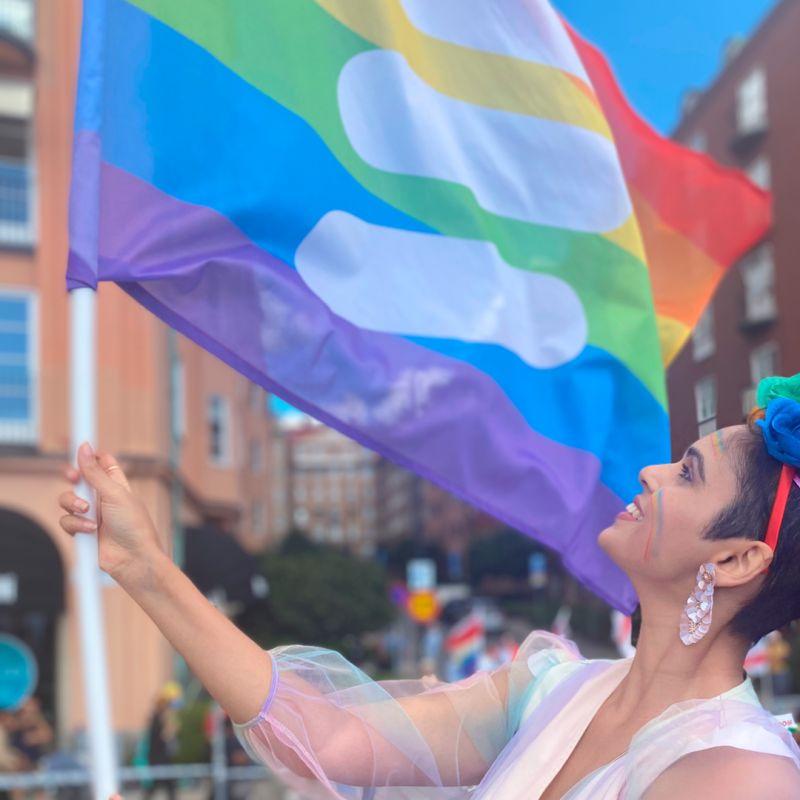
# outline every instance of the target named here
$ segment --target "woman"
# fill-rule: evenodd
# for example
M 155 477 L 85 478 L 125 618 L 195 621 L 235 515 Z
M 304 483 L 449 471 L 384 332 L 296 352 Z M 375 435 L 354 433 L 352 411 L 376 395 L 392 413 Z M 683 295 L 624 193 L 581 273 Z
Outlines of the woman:
M 800 477 L 800 376 L 761 384 L 758 397 L 767 406 L 766 421 L 728 428 L 697 441 L 678 463 L 646 467 L 639 473 L 643 490 L 600 536 L 602 547 L 629 574 L 641 599 L 642 627 L 634 659 L 587 661 L 566 641 L 546 633 L 531 633 L 511 664 L 451 685 L 428 680 L 375 683 L 336 653 L 313 647 L 283 647 L 266 654 L 208 602 L 164 554 L 149 515 L 112 456 L 80 447 L 79 469 L 98 495 L 99 563 L 151 617 L 238 726 L 236 731 L 252 756 L 271 767 L 306 796 L 348 798 L 450 798 L 574 800 L 708 798 L 786 800 L 800 797 L 800 754 L 790 735 L 760 705 L 742 667 L 747 648 L 764 634 L 800 616 Z M 70 490 L 61 495 L 62 527 L 70 534 L 98 529 L 82 516 L 89 507 Z

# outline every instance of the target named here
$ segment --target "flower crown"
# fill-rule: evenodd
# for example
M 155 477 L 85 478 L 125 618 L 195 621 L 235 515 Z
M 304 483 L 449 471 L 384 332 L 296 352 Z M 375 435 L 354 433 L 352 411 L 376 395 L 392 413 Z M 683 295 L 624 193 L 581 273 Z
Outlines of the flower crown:
M 756 424 L 761 428 L 766 448 L 770 455 L 783 464 L 764 542 L 776 553 L 782 521 L 792 484 L 800 485 L 800 409 L 800 373 L 790 377 L 771 377 L 763 379 L 759 384 L 756 398 L 758 406 L 766 411 L 763 419 L 757 420 Z

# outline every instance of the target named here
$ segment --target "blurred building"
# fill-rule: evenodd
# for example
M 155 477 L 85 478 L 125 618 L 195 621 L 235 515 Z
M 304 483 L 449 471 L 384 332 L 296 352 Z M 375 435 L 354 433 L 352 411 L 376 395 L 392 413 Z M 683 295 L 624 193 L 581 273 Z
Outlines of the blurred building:
M 304 415 L 284 419 L 275 438 L 275 452 L 286 473 L 285 479 L 279 478 L 277 462 L 271 483 L 277 492 L 281 485 L 287 499 L 282 503 L 277 495 L 273 501 L 275 509 L 286 506 L 286 527 L 304 532 L 317 542 L 339 545 L 368 557 L 378 549 L 406 539 L 436 545 L 444 555 L 446 572 L 441 579 L 456 581 L 463 577 L 468 546 L 473 537 L 498 530 L 501 524 L 443 489 L 365 448 L 356 442 Z
M 428 484 L 417 475 L 385 459 L 380 459 L 376 468 L 376 519 L 381 544 L 387 545 L 402 539 L 416 539 L 423 535 L 424 513 L 423 487 Z
M 797 88 L 800 83 L 800 4 L 794 0 L 780 1 L 749 40 L 733 40 L 726 49 L 720 73 L 707 90 L 687 92 L 683 116 L 674 135 L 679 141 L 707 154 L 722 164 L 744 170 L 753 181 L 774 193 L 774 223 L 771 233 L 740 260 L 725 277 L 692 338 L 670 368 L 668 379 L 674 454 L 680 454 L 691 441 L 716 428 L 739 423 L 754 404 L 754 388 L 762 377 L 777 373 L 791 374 L 800 371 L 800 281 L 800 155 L 796 146 L 800 117 Z
M 58 496 L 66 487 L 61 474 L 70 457 L 69 398 L 69 319 L 65 277 L 73 99 L 79 40 L 80 0 L 0 0 L 0 523 L 0 631 L 24 639 L 37 656 L 40 675 L 38 693 L 62 734 L 76 732 L 84 723 L 84 709 L 75 595 L 72 588 L 73 547 L 59 526 Z M 102 284 L 98 293 L 98 446 L 117 454 L 128 468 L 135 490 L 143 497 L 167 546 L 177 545 L 180 555 L 191 549 L 191 531 L 212 532 L 255 552 L 273 541 L 280 521 L 272 518 L 269 487 L 274 462 L 271 425 L 265 393 L 198 348 L 174 334 L 114 285 Z M 172 673 L 173 653 L 152 624 L 117 586 L 106 580 L 104 598 L 114 721 L 117 730 L 141 730 L 159 686 Z
M 341 434 L 304 416 L 281 422 L 280 436 L 276 436 L 275 452 L 285 465 L 286 479 L 278 479 L 276 467 L 273 483 L 277 494 L 279 485 L 284 485 L 287 526 L 305 533 L 316 542 L 338 545 L 364 556 L 373 555 L 378 545 L 414 534 L 419 528 L 418 480 L 415 475 L 397 466 Z M 274 502 L 277 510 L 282 505 L 276 496 Z

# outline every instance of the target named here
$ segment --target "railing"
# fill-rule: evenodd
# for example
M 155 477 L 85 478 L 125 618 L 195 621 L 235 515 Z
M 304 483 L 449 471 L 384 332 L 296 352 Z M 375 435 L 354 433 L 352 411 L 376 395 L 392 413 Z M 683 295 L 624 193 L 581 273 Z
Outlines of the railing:
M 32 171 L 29 164 L 8 159 L 0 159 L 0 246 L 23 247 L 30 247 L 34 240 L 34 232 L 32 208 L 33 186 Z
M 238 767 L 228 766 L 224 763 L 123 767 L 118 771 L 122 786 L 131 788 L 137 785 L 157 780 L 184 781 L 210 780 L 214 790 L 213 794 L 214 800 L 227 800 L 229 784 L 235 782 L 270 782 L 276 797 L 283 797 L 283 790 L 265 768 L 258 766 L 246 766 Z M 63 787 L 88 787 L 91 783 L 91 776 L 86 768 L 19 773 L 0 773 L 0 791 L 18 789 L 29 790 L 38 789 L 53 790 Z
M 34 39 L 34 5 L 33 0 L 0 0 L 0 33 L 8 33 L 28 43 Z

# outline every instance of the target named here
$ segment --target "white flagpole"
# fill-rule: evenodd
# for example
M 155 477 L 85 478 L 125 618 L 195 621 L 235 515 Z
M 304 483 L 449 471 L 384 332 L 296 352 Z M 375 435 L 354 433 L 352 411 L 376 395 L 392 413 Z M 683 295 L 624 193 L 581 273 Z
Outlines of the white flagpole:
M 75 541 L 74 585 L 77 592 L 90 762 L 95 800 L 106 800 L 118 790 L 117 768 L 110 711 L 102 602 L 96 540 L 92 534 L 76 534 Z M 94 447 L 96 440 L 96 309 L 96 294 L 92 288 L 77 288 L 70 291 L 71 357 L 71 452 L 76 457 L 78 445 L 88 440 Z M 95 519 L 94 493 L 82 480 L 75 492 L 91 504 L 88 518 Z

